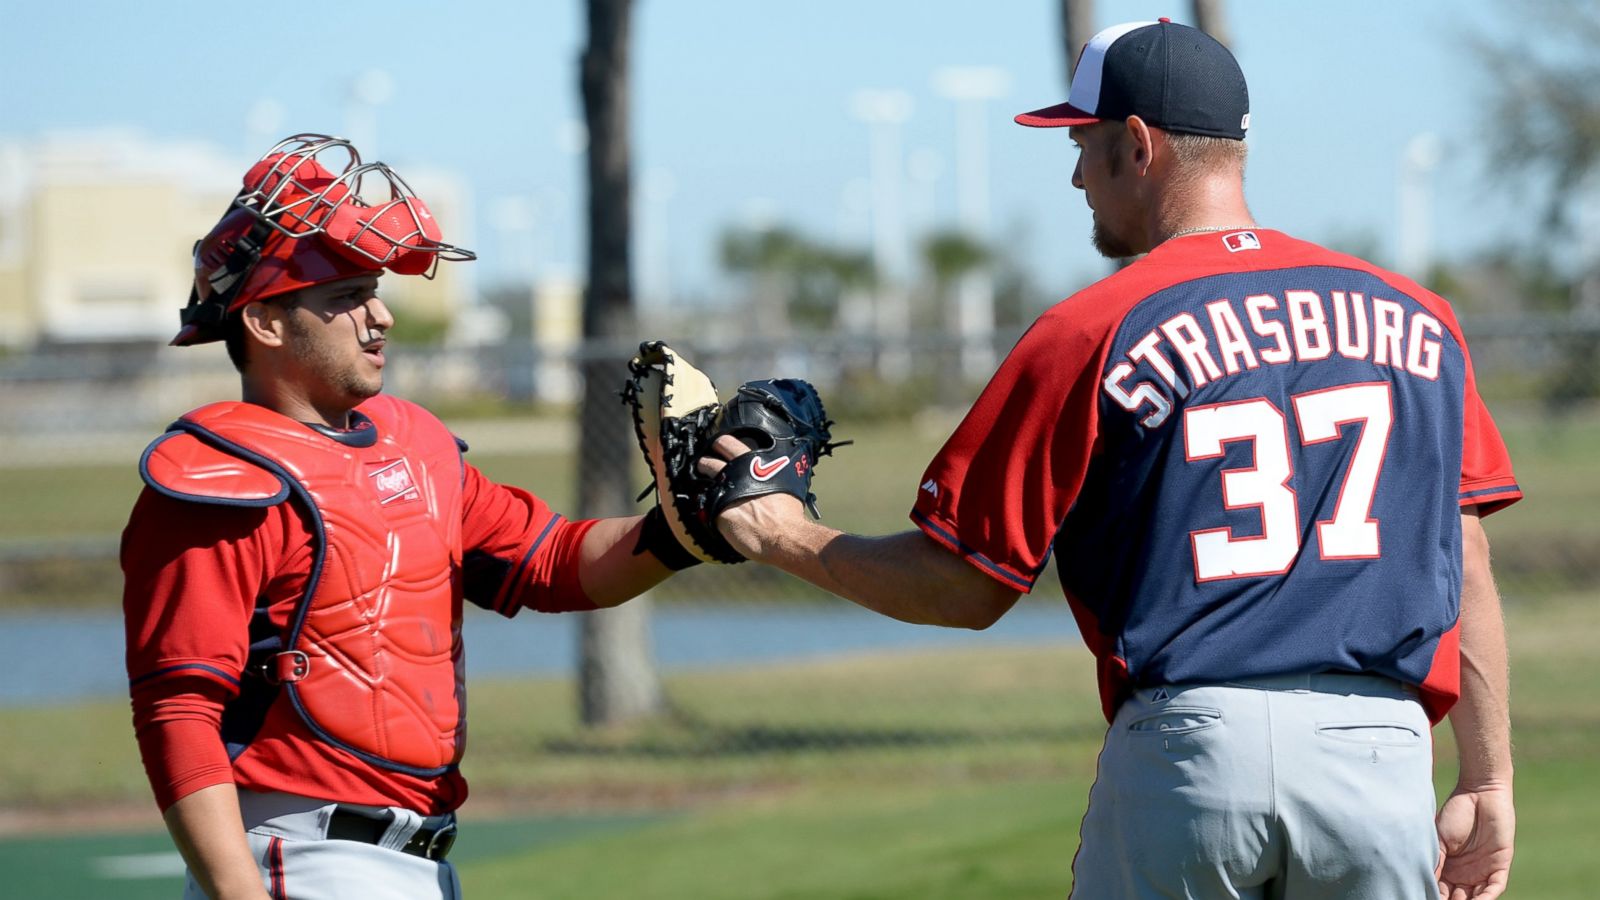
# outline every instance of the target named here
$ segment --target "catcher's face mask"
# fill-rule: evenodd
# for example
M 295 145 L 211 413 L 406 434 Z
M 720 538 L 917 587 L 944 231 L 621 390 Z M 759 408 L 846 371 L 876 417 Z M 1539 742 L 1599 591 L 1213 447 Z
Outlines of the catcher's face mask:
M 432 278 L 439 260 L 464 261 L 476 258 L 471 251 L 443 242 L 438 224 L 424 203 L 399 175 L 382 162 L 363 163 L 354 147 L 345 139 L 302 133 L 280 142 L 252 166 L 226 214 L 194 248 L 195 281 L 188 305 L 181 311 L 182 328 L 170 344 L 180 346 L 219 341 L 226 316 L 248 304 L 315 285 L 388 269 L 400 274 L 418 274 Z M 389 188 L 387 201 L 372 203 L 362 198 L 362 181 L 370 176 Z

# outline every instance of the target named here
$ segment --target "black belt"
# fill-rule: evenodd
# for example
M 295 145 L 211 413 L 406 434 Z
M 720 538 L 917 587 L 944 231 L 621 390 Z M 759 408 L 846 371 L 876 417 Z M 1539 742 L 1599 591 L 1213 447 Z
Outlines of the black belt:
M 331 815 L 326 834 L 327 839 L 356 841 L 378 845 L 395 820 L 395 813 L 389 809 L 371 811 L 339 803 Z M 457 826 L 454 812 L 441 815 L 425 817 L 418 829 L 399 851 L 435 861 L 443 861 L 456 840 Z

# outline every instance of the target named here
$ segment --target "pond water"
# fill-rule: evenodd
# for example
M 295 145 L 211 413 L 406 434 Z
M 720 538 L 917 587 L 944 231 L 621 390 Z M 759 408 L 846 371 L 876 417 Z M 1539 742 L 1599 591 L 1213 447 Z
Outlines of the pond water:
M 720 666 L 743 666 L 894 650 L 1052 643 L 1076 644 L 1076 627 L 1065 602 L 1023 601 L 989 630 L 979 632 L 904 624 L 842 602 L 799 605 L 657 605 L 653 620 L 654 651 L 661 667 L 667 671 Z M 0 680 L 0 706 L 35 706 L 75 700 L 126 696 L 121 612 L 60 614 L 10 614 L 0 617 L 0 652 L 13 676 Z M 570 674 L 576 667 L 579 618 L 572 615 L 542 615 L 525 611 L 511 622 L 469 607 L 465 627 L 468 673 L 473 677 L 529 675 L 546 676 Z

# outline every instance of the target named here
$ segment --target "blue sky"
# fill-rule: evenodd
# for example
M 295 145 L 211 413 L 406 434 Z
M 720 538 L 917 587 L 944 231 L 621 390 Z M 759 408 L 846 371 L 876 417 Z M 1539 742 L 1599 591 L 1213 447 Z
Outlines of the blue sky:
M 361 72 L 380 67 L 392 76 L 392 98 L 377 108 L 377 153 L 400 171 L 419 161 L 460 172 L 474 188 L 473 232 L 486 282 L 509 273 L 581 269 L 582 159 L 572 152 L 568 123 L 582 118 L 575 71 L 583 37 L 582 0 L 267 4 L 79 2 L 37 3 L 0 0 L 0 138 L 30 140 L 51 130 L 121 127 L 158 139 L 204 139 L 242 157 L 265 150 L 246 124 L 251 109 L 266 100 L 277 105 L 278 131 L 345 131 L 348 88 Z M 1073 158 L 1064 133 L 1015 127 L 1010 115 L 1066 98 L 1054 0 L 812 0 L 802 4 L 729 0 L 639 0 L 634 33 L 636 172 L 654 200 L 644 208 L 652 243 L 640 278 L 679 292 L 718 293 L 715 238 L 727 226 L 762 219 L 788 222 L 820 238 L 869 243 L 859 200 L 869 173 L 868 129 L 850 115 L 850 97 L 859 88 L 904 89 L 915 103 L 901 137 L 906 152 L 937 161 L 938 176 L 907 194 L 913 220 L 951 219 L 955 212 L 955 106 L 932 91 L 932 73 L 945 64 L 998 66 L 1010 73 L 1010 95 L 988 106 L 992 223 L 1046 291 L 1064 295 L 1105 270 L 1088 245 L 1089 214 L 1069 181 Z M 1370 234 L 1384 255 L 1393 253 L 1398 161 L 1407 141 L 1423 131 L 1439 134 L 1444 152 L 1433 178 L 1433 235 L 1440 256 L 1466 256 L 1534 226 L 1537 210 L 1494 185 L 1481 156 L 1485 84 L 1462 45 L 1463 34 L 1507 21 L 1487 0 L 1300 2 L 1233 0 L 1227 20 L 1252 93 L 1250 199 L 1258 221 L 1318 241 Z M 1100 1 L 1096 24 L 1188 14 L 1188 4 Z

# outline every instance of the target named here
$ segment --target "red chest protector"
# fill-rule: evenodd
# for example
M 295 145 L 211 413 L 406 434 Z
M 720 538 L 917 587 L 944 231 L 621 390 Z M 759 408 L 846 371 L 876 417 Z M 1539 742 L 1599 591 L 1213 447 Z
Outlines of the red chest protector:
M 359 406 L 366 427 L 335 434 L 322 432 L 259 406 L 238 402 L 214 403 L 186 414 L 146 451 L 140 467 L 147 484 L 167 495 L 194 502 L 270 507 L 295 496 L 307 512 L 314 539 L 313 560 L 304 592 L 276 654 L 267 657 L 266 677 L 284 687 L 273 703 L 289 703 L 314 735 L 375 765 L 420 776 L 442 775 L 459 761 L 465 740 L 460 576 L 463 463 L 457 441 L 439 420 L 412 403 L 381 395 Z

